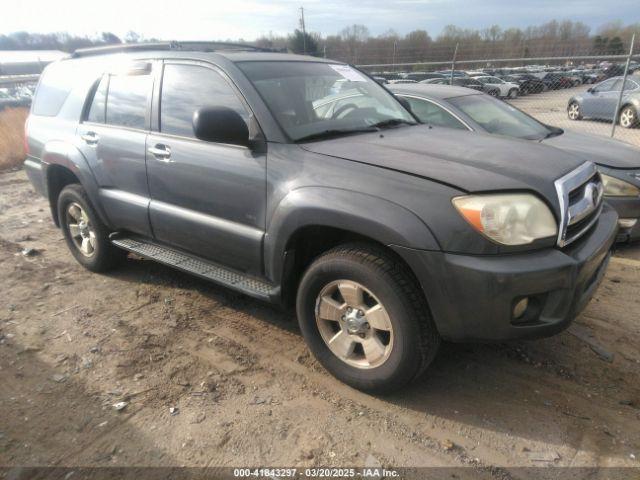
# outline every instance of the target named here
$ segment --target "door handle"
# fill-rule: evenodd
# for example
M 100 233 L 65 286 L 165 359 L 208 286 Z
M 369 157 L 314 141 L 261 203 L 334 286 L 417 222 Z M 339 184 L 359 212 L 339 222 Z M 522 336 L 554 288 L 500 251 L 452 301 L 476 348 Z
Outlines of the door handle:
M 154 156 L 158 160 L 167 163 L 172 162 L 171 158 L 171 151 L 169 147 L 162 144 L 158 144 L 153 147 L 148 148 L 148 152 Z
M 89 131 L 81 135 L 81 139 L 86 143 L 90 145 L 94 145 L 98 143 L 99 139 L 99 137 L 96 133 L 92 131 Z

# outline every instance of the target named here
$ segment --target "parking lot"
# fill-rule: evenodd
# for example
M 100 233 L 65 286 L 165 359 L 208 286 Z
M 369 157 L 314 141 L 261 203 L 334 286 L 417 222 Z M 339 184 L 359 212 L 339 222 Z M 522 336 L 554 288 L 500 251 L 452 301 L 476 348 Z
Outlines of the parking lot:
M 536 118 L 541 122 L 561 128 L 582 133 L 610 137 L 612 127 L 611 122 L 585 119 L 578 121 L 571 121 L 567 115 L 567 107 L 569 99 L 574 95 L 585 92 L 591 85 L 582 85 L 574 88 L 555 90 L 549 90 L 540 93 L 520 97 L 509 102 Z M 640 128 L 627 129 L 617 126 L 614 138 L 640 147 Z
M 52 224 L 46 201 L 35 194 L 23 171 L 0 174 L 0 367 L 0 461 L 3 465 L 102 466 L 238 466 L 385 465 L 463 467 L 454 473 L 460 478 L 540 478 L 540 471 L 516 470 L 520 466 L 638 466 L 640 455 L 640 295 L 640 246 L 619 249 L 594 300 L 568 331 L 549 339 L 494 345 L 444 345 L 426 375 L 410 388 L 387 397 L 374 397 L 353 390 L 328 375 L 308 353 L 293 315 L 153 263 L 135 259 L 109 275 L 93 275 L 74 262 L 59 231 Z M 563 91 L 544 94 L 550 97 L 569 94 Z M 113 406 L 126 401 L 121 411 Z

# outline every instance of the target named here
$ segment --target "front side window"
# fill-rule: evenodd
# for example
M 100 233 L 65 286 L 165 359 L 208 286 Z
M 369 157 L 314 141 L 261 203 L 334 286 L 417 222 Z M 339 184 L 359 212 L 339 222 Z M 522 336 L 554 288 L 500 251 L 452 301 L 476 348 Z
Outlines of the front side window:
M 112 125 L 140 129 L 146 129 L 146 115 L 152 84 L 151 76 L 147 74 L 139 75 L 114 74 L 109 76 L 109 83 L 107 96 L 106 117 L 106 123 Z
M 507 103 L 486 95 L 468 95 L 447 99 L 450 103 L 464 113 L 490 133 L 531 140 L 546 138 L 552 132 L 546 126 Z
M 611 79 L 606 81 L 605 81 L 600 84 L 596 87 L 595 87 L 594 91 L 599 92 L 604 92 L 613 90 L 614 83 L 618 81 L 615 79 Z
M 443 108 L 436 104 L 429 101 L 406 96 L 405 98 L 410 104 L 412 112 L 418 117 L 421 122 L 432 125 L 458 129 L 468 129 L 461 122 Z
M 378 124 L 416 124 L 415 119 L 398 102 L 393 96 L 376 82 L 354 69 L 346 65 L 310 62 L 261 62 L 237 62 L 238 66 L 253 84 L 282 128 L 293 141 L 297 141 L 323 134 L 350 133 L 366 130 L 376 130 Z M 352 101 L 341 102 L 338 109 L 322 107 L 334 98 L 344 99 L 352 96 Z
M 162 86 L 160 116 L 160 132 L 187 137 L 194 137 L 193 124 L 193 114 L 202 107 L 219 106 L 227 107 L 237 111 L 244 120 L 248 123 L 249 115 L 243 104 L 227 81 L 215 71 L 204 66 L 179 64 L 165 64 L 164 69 Z

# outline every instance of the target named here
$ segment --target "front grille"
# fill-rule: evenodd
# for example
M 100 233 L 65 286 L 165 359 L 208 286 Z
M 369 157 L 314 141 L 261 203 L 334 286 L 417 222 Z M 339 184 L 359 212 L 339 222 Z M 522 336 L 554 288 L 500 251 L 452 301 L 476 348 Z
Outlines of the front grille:
M 557 245 L 563 247 L 575 241 L 587 232 L 596 222 L 602 209 L 604 187 L 600 176 L 595 165 L 587 162 L 555 182 L 561 209 L 561 218 Z

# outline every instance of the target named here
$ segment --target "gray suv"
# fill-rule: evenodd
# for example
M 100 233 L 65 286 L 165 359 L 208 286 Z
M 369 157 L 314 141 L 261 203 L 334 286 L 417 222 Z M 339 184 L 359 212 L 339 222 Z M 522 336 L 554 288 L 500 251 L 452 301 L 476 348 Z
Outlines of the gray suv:
M 433 359 L 441 341 L 490 341 L 547 336 L 562 331 L 589 301 L 604 274 L 617 227 L 617 214 L 602 201 L 603 183 L 594 165 L 576 156 L 542 145 L 422 125 L 383 87 L 353 67 L 334 61 L 251 49 L 233 45 L 199 45 L 171 43 L 81 51 L 46 68 L 42 75 L 27 124 L 28 157 L 24 165 L 35 188 L 49 199 L 54 222 L 61 228 L 72 255 L 85 267 L 98 273 L 119 264 L 129 251 L 258 298 L 296 308 L 301 332 L 317 359 L 335 376 L 358 389 L 380 392 L 397 389 L 419 375 Z

